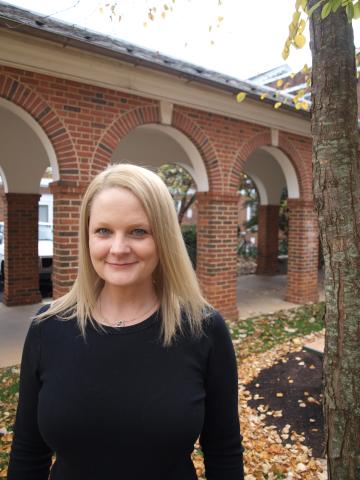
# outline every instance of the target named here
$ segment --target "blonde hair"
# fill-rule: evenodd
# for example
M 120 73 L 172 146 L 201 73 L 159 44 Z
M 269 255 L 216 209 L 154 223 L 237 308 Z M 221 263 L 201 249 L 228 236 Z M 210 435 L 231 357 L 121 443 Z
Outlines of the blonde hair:
M 76 318 L 80 330 L 84 338 L 87 322 L 104 330 L 101 324 L 95 321 L 91 315 L 104 284 L 93 268 L 89 250 L 89 222 L 91 207 L 95 197 L 106 188 L 125 188 L 132 192 L 141 202 L 149 220 L 159 256 L 159 263 L 153 275 L 161 306 L 162 319 L 161 330 L 164 346 L 170 345 L 178 329 L 182 331 L 181 313 L 184 313 L 189 325 L 191 333 L 196 336 L 201 334 L 204 318 L 211 312 L 211 307 L 202 296 L 199 285 L 184 243 L 172 198 L 165 184 L 156 174 L 145 168 L 129 164 L 120 164 L 111 166 L 96 176 L 89 185 L 83 198 L 80 213 L 79 248 L 79 260 L 77 279 L 68 293 L 52 302 L 49 308 L 35 317 L 36 322 L 55 315 L 64 320 Z

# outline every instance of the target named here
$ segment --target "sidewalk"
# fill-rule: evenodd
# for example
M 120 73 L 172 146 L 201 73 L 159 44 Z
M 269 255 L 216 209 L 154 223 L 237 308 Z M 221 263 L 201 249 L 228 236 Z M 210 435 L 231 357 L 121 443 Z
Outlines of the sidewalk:
M 282 275 L 270 276 L 250 274 L 251 275 L 242 275 L 238 277 L 237 297 L 238 301 L 239 318 L 243 319 L 262 314 L 269 314 L 281 310 L 289 309 L 297 307 L 299 305 L 285 301 L 287 285 L 287 275 Z M 319 301 L 324 301 L 323 275 L 319 273 Z
M 237 295 L 240 319 L 258 315 L 275 312 L 280 310 L 293 308 L 298 305 L 283 300 L 286 293 L 286 289 L 287 279 L 286 275 L 269 276 L 251 275 L 243 275 L 238 278 Z M 41 304 L 16 307 L 7 307 L 0 302 L 0 367 L 8 366 L 20 363 L 22 350 L 25 337 L 31 321 L 31 317 L 40 308 Z M 319 285 L 320 299 L 323 300 L 324 296 L 321 277 Z M 50 299 L 43 299 L 43 303 L 48 303 Z
M 1 303 L 0 304 L 0 368 L 20 363 L 22 349 L 26 334 L 28 330 L 31 320 L 31 316 L 37 312 L 41 305 L 41 304 L 13 307 L 8 307 Z

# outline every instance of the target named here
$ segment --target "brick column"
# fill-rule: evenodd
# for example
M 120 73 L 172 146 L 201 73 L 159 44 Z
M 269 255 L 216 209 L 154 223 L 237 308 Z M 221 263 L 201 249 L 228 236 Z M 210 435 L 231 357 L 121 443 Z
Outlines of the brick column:
M 260 205 L 258 212 L 258 243 L 257 266 L 257 274 L 263 275 L 265 274 L 272 275 L 276 274 L 277 269 L 278 251 L 279 216 L 279 205 Z
M 290 199 L 288 200 L 289 214 L 289 231 L 288 254 L 288 284 L 286 300 L 295 303 L 301 303 L 314 302 L 318 301 L 318 220 L 314 208 L 313 202 Z
M 237 241 L 238 207 L 238 194 L 206 193 L 201 192 L 196 194 L 198 211 L 197 230 L 197 273 L 203 293 L 207 300 L 227 318 L 232 320 L 238 318 L 236 291 L 236 269 L 237 257 L 236 253 Z
M 38 204 L 40 195 L 36 194 L 8 193 L 5 196 L 4 216 L 5 224 L 5 243 L 4 247 L 5 257 L 5 277 L 3 303 L 9 306 L 31 304 L 41 302 L 41 297 L 39 287 L 38 241 Z
M 68 292 L 77 276 L 79 219 L 81 200 L 87 186 L 81 184 L 59 181 L 50 184 L 50 190 L 53 195 L 54 215 L 54 245 L 53 268 L 53 274 L 52 278 L 53 284 L 53 297 L 57 298 Z

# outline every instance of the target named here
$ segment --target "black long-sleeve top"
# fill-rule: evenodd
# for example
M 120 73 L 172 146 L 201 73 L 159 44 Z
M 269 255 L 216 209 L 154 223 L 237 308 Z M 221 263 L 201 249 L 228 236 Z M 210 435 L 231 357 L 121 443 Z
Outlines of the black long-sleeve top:
M 86 343 L 81 335 L 75 320 L 64 321 L 52 316 L 38 324 L 32 323 L 25 341 L 21 366 L 19 399 L 7 480 L 122 480 L 196 480 L 196 474 L 191 459 L 194 443 L 199 435 L 204 457 L 207 480 L 243 480 L 242 450 L 238 414 L 237 368 L 233 347 L 226 324 L 216 311 L 205 324 L 205 334 L 199 339 L 181 333 L 170 347 L 164 347 L 159 336 L 161 317 L 158 312 L 139 324 L 121 328 L 105 327 L 106 333 L 98 332 L 90 323 L 86 328 Z M 55 451 L 56 459 L 49 476 L 51 457 Z

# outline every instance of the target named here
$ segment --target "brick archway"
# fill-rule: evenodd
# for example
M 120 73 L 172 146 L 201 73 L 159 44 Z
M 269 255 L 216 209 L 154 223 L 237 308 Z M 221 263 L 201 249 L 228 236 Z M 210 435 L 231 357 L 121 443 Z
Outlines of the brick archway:
M 112 154 L 120 141 L 138 126 L 155 123 L 160 124 L 160 111 L 158 106 L 150 105 L 142 107 L 138 107 L 127 113 L 117 118 L 101 137 L 95 150 L 90 166 L 90 175 L 94 176 L 107 167 L 110 162 Z M 219 191 L 223 191 L 223 183 L 222 179 L 223 175 L 218 162 L 215 151 L 212 146 L 210 141 L 201 128 L 196 125 L 190 118 L 174 109 L 174 112 L 171 126 L 185 134 L 198 150 L 204 162 L 206 170 L 208 175 L 210 190 Z
M 139 126 L 150 123 L 160 123 L 160 114 L 159 107 L 154 105 L 148 105 L 146 106 L 138 107 L 117 118 L 105 132 L 100 139 L 91 160 L 89 171 L 92 178 L 94 176 L 107 167 L 110 162 L 112 154 L 120 141 L 133 130 Z
M 288 199 L 289 215 L 288 264 L 288 281 L 286 299 L 294 303 L 303 303 L 317 301 L 318 295 L 317 284 L 318 262 L 318 242 L 317 219 L 314 209 L 312 193 L 311 164 L 311 150 L 301 138 L 292 138 L 290 134 L 280 132 L 278 144 L 275 148 L 271 141 L 271 133 L 268 131 L 255 136 L 241 146 L 236 156 L 229 178 L 229 187 L 234 193 L 237 189 L 240 173 L 252 152 L 259 148 L 266 148 L 271 153 L 271 149 L 276 149 L 286 155 L 288 161 L 294 169 L 298 185 L 298 194 Z M 258 256 L 258 274 L 272 274 L 276 273 L 278 250 L 278 234 L 277 221 L 279 209 L 278 205 L 261 205 L 259 209 Z M 298 145 L 302 146 L 299 153 Z M 275 151 L 273 156 L 277 161 Z
M 210 140 L 204 132 L 190 117 L 178 111 L 175 107 L 172 120 L 172 126 L 185 134 L 195 145 L 203 159 L 207 171 L 209 182 L 209 190 L 213 192 L 222 192 L 224 189 L 223 172 L 221 168 L 215 151 Z
M 13 103 L 31 115 L 44 131 L 51 143 L 54 149 L 57 158 L 60 178 L 65 181 L 73 181 L 79 167 L 75 150 L 72 140 L 65 126 L 61 121 L 51 106 L 37 93 L 17 80 L 9 76 L 0 75 L 0 97 L 1 97 Z
M 236 192 L 238 188 L 240 174 L 244 169 L 244 165 L 251 154 L 257 149 L 263 147 L 273 147 L 271 140 L 271 135 L 270 131 L 266 131 L 254 136 L 242 145 L 237 153 L 232 167 L 229 173 L 228 185 L 229 191 Z M 309 189 L 309 179 L 307 174 L 301 174 L 302 169 L 300 167 L 302 162 L 299 154 L 289 141 L 285 138 L 283 134 L 279 134 L 279 144 L 276 148 L 285 154 L 295 171 L 301 198 Z M 310 180 L 310 189 L 311 187 L 311 178 Z

